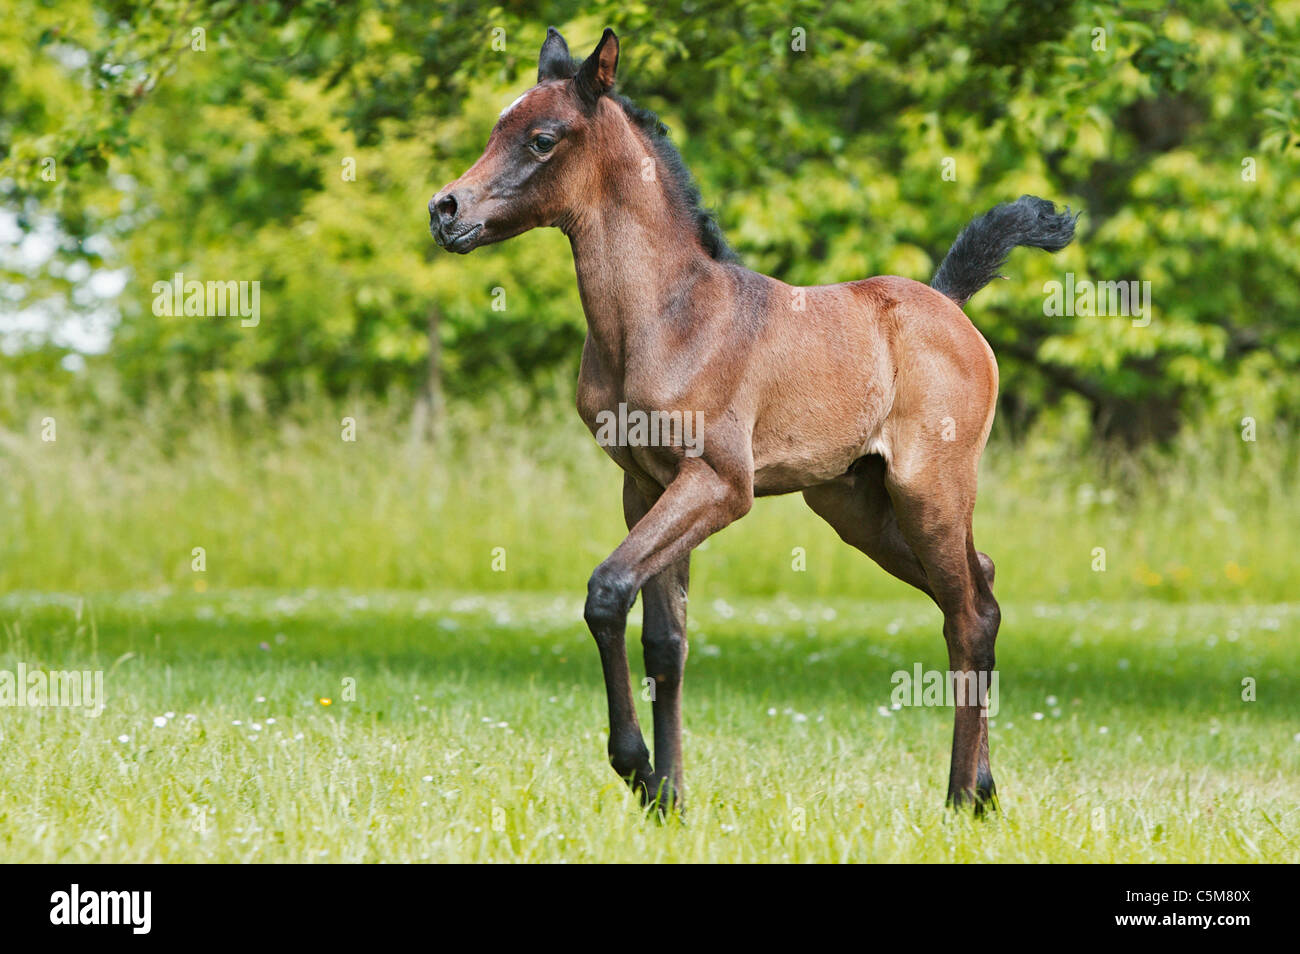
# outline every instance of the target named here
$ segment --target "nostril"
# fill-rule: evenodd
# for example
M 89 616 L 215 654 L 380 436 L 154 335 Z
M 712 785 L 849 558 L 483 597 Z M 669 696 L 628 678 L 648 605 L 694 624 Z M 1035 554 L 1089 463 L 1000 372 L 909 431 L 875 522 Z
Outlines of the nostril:
M 458 211 L 458 204 L 454 195 L 449 194 L 436 201 L 435 206 L 437 212 L 441 218 L 448 220 L 454 220 Z

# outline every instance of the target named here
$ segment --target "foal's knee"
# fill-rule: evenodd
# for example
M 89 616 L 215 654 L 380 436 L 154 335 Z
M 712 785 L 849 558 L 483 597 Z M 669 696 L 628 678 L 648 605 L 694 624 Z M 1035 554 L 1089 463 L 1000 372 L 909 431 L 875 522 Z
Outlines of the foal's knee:
M 619 628 L 623 625 L 636 595 L 636 588 L 617 571 L 607 568 L 602 564 L 591 576 L 588 586 L 588 594 L 584 608 L 584 619 L 599 640 L 602 633 Z

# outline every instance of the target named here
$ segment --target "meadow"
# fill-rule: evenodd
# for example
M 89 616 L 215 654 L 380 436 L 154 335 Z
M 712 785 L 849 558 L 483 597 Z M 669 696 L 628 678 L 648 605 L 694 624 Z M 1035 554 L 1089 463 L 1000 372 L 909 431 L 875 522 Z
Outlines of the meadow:
M 1063 451 L 1065 437 L 989 447 L 975 535 L 998 563 L 1000 708 L 990 728 L 1002 813 L 988 823 L 942 810 L 952 711 L 893 704 L 893 672 L 947 668 L 937 609 L 845 546 L 795 498 L 764 501 L 695 557 L 685 704 L 688 811 L 663 823 L 645 817 L 606 763 L 604 699 L 595 649 L 580 617 L 587 574 L 621 538 L 617 473 L 563 405 L 502 403 L 454 411 L 437 443 L 418 442 L 385 410 L 299 412 L 277 426 L 239 423 L 215 413 L 178 432 L 144 417 L 79 432 L 76 415 L 59 415 L 56 441 L 42 441 L 39 423 L 0 436 L 0 669 L 103 670 L 108 707 L 97 717 L 64 708 L 0 709 L 0 860 L 12 861 L 922 861 L 1256 862 L 1294 860 L 1300 840 L 1300 684 L 1293 653 L 1300 606 L 1293 600 L 1300 507 L 1286 490 L 1293 445 L 1269 435 L 1240 447 L 1227 440 L 1114 460 Z M 342 440 L 342 417 L 356 418 L 356 441 Z
M 1300 607 L 1171 606 L 1157 603 L 1009 604 L 1000 654 L 1000 710 L 991 723 L 991 747 L 1002 800 L 1001 817 L 984 823 L 942 809 L 951 726 L 949 709 L 891 706 L 891 673 L 913 667 L 946 668 L 935 612 L 914 601 L 703 599 L 697 603 L 686 699 L 687 812 L 662 824 L 645 816 L 605 763 L 605 715 L 598 667 L 574 597 L 245 592 L 137 596 L 100 600 L 8 598 L 2 604 L 7 645 L 0 667 L 104 668 L 108 708 L 97 718 L 69 709 L 7 710 L 3 722 L 0 855 L 7 861 L 887 861 L 1274 862 L 1294 860 L 1300 833 L 1300 711 L 1291 645 Z M 1258 701 L 1241 700 L 1243 677 L 1258 679 Z
M 8 0 L 0 31 L 0 861 L 897 861 L 1276 862 L 1300 856 L 1300 686 L 1295 664 L 1300 572 L 1300 322 L 1300 0 L 1209 4 L 953 2 L 694 4 L 679 18 L 642 3 L 232 3 L 209 0 Z M 620 475 L 574 414 L 574 383 L 585 327 L 570 238 L 545 228 L 461 257 L 440 252 L 429 231 L 429 199 L 472 166 L 501 115 L 557 58 L 552 24 L 583 58 L 608 28 L 619 36 L 618 90 L 658 116 L 699 189 L 699 208 L 653 124 L 638 179 L 698 226 L 706 209 L 745 265 L 798 287 L 893 274 L 929 282 L 965 225 L 996 204 L 1033 194 L 1078 214 L 1075 240 L 1054 256 L 1024 248 L 968 307 L 999 360 L 1001 404 L 981 471 L 974 539 L 997 563 L 999 709 L 989 727 L 1002 811 L 985 822 L 944 810 L 952 710 L 898 704 L 894 675 L 948 668 L 938 610 L 836 537 L 796 496 L 765 500 L 693 556 L 685 710 L 686 815 L 647 818 L 606 763 L 606 705 L 596 649 L 581 617 L 589 574 L 624 537 Z M 500 216 L 575 225 L 630 201 L 624 188 L 568 189 L 562 159 L 536 180 L 556 214 Z M 15 705 L 19 671 L 102 676 L 105 710 Z M 169 289 L 180 279 L 249 293 L 245 308 L 175 309 Z M 1088 307 L 1087 293 L 1120 281 L 1142 291 L 1142 306 Z M 614 161 L 641 152 L 605 149 L 608 184 L 637 174 Z M 642 676 L 638 606 L 628 632 L 634 682 Z M 555 156 L 578 156 L 585 120 Z

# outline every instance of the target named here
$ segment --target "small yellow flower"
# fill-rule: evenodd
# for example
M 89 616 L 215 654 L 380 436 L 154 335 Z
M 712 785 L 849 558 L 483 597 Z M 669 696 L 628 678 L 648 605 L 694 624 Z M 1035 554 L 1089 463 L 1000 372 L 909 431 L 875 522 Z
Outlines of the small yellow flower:
M 1143 585 L 1149 587 L 1159 586 L 1163 581 L 1162 575 L 1152 570 L 1144 563 L 1139 565 L 1135 573 L 1136 580 Z
M 332 700 L 329 698 L 323 697 L 319 699 L 319 703 L 323 706 L 328 706 L 332 705 Z
M 194 588 L 195 592 L 202 593 L 206 592 L 207 588 L 207 581 L 201 578 L 199 578 L 194 580 Z
M 1251 572 L 1246 568 L 1242 567 L 1234 561 L 1229 561 L 1224 568 L 1224 575 L 1231 582 L 1239 584 L 1245 582 L 1248 578 Z

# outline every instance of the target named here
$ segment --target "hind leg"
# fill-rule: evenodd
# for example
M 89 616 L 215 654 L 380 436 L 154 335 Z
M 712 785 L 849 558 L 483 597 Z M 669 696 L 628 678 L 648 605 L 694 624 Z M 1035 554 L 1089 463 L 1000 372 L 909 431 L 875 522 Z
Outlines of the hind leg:
M 969 528 L 974 489 L 953 488 L 948 477 L 928 475 L 918 478 L 921 494 L 889 480 L 884 459 L 874 455 L 860 460 L 845 477 L 803 492 L 810 507 L 830 523 L 844 541 L 863 551 L 887 571 L 929 595 L 944 613 L 944 632 L 949 651 L 950 667 L 955 674 L 972 673 L 955 688 L 961 691 L 974 681 L 967 705 L 957 705 L 948 801 L 957 806 L 973 804 L 977 812 L 995 805 L 995 788 L 989 764 L 985 692 L 994 666 L 993 648 L 1000 614 L 991 591 L 994 569 L 992 559 L 974 550 Z
M 872 455 L 860 458 L 845 476 L 835 481 L 806 489 L 803 495 L 810 508 L 834 528 L 843 541 L 865 553 L 888 572 L 932 597 L 923 566 L 900 529 L 884 479 L 886 470 L 883 458 Z M 988 587 L 992 589 L 996 566 L 987 554 L 977 551 L 976 555 Z
M 804 490 L 803 495 L 810 508 L 830 524 L 843 541 L 865 553 L 888 572 L 933 597 L 923 566 L 903 536 L 896 519 L 892 503 L 884 483 L 885 463 L 880 456 L 868 456 L 859 460 L 843 478 Z
M 900 476 L 891 470 L 885 479 L 899 529 L 925 571 L 933 599 L 944 614 L 944 634 L 948 649 L 950 669 L 956 682 L 953 744 L 947 800 L 954 806 L 974 805 L 977 814 L 995 805 L 996 790 L 990 768 L 987 720 L 987 694 L 995 673 L 995 644 L 1000 622 L 1000 609 L 992 592 L 993 562 L 975 549 L 971 525 L 975 485 L 974 467 L 945 467 L 935 463 Z

